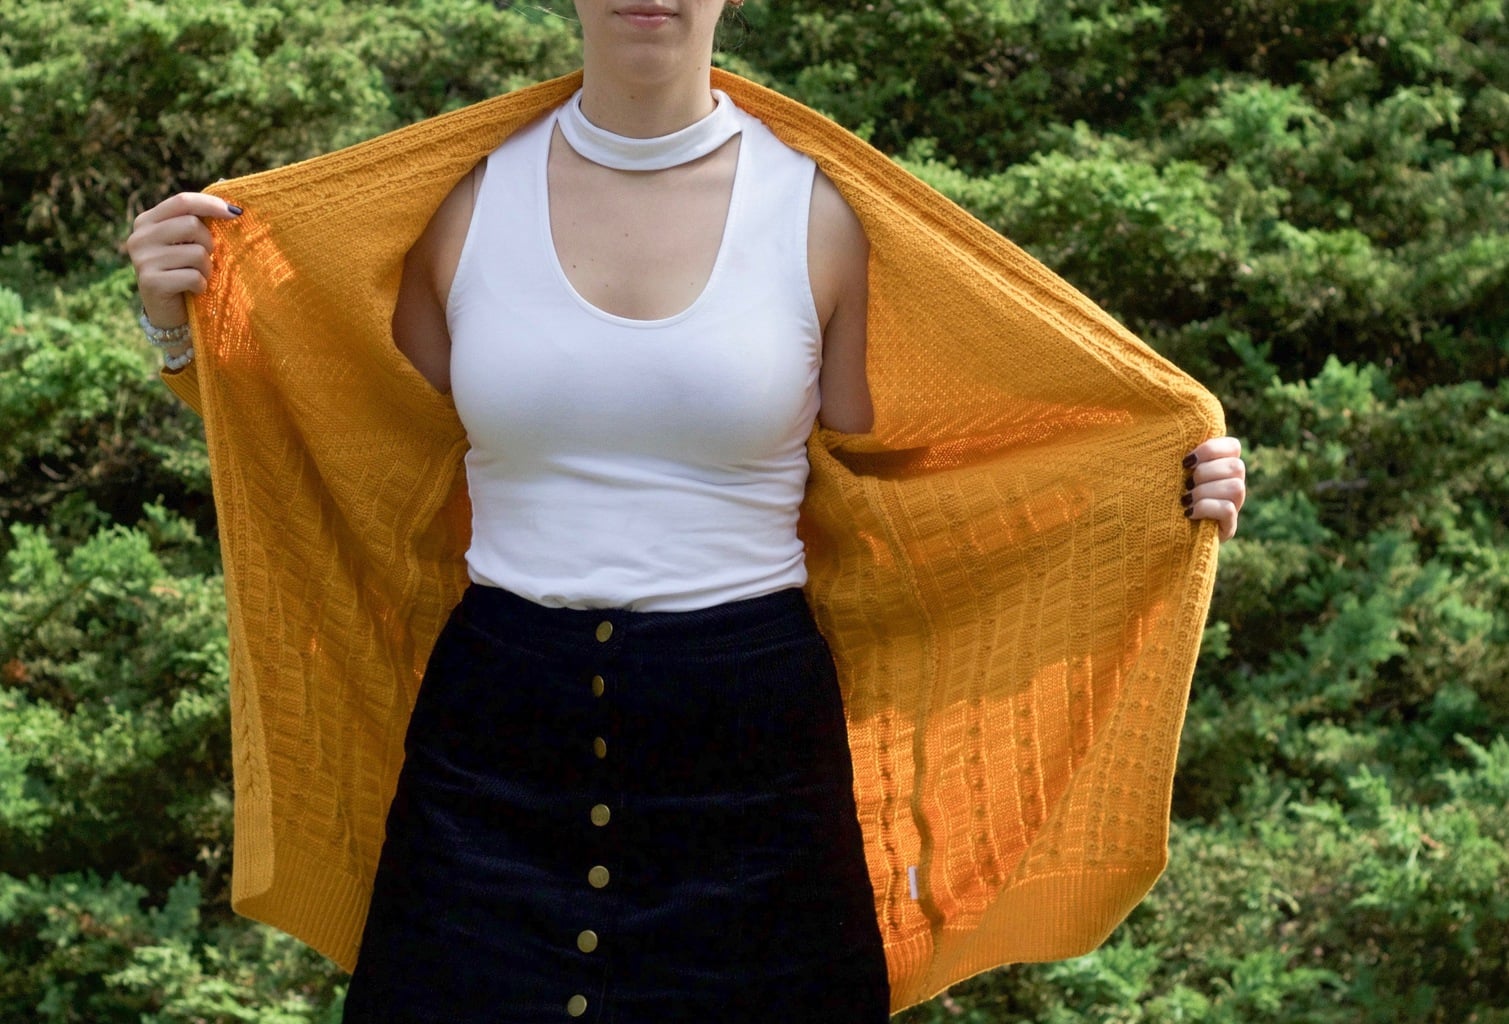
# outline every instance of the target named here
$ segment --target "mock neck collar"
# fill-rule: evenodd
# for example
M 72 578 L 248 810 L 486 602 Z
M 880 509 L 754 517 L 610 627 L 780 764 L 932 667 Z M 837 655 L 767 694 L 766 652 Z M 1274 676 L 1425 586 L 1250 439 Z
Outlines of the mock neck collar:
M 719 148 L 741 130 L 730 99 L 721 90 L 712 90 L 715 106 L 711 113 L 684 128 L 669 134 L 651 138 L 634 138 L 616 134 L 594 124 L 581 111 L 582 94 L 579 89 L 558 112 L 557 122 L 566 141 L 576 153 L 591 162 L 617 170 L 652 171 L 675 167 L 703 157 Z

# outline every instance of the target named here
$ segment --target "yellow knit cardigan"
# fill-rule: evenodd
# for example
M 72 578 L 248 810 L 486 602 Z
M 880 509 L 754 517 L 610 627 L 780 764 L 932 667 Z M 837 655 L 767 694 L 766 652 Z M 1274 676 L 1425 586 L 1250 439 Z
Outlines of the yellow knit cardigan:
M 868 364 L 877 424 L 867 436 L 815 430 L 801 527 L 811 579 L 808 591 L 840 669 L 866 850 L 897 1010 L 996 964 L 1072 957 L 1094 948 L 1144 895 L 1165 866 L 1172 776 L 1189 683 L 1215 572 L 1215 527 L 1180 515 L 1181 457 L 1223 427 L 1217 401 L 1048 270 L 849 133 L 801 105 L 739 78 L 716 72 L 715 85 L 818 163 L 859 215 L 871 242 Z M 433 639 L 466 583 L 465 435 L 450 399 L 434 390 L 394 347 L 389 326 L 405 254 L 451 187 L 514 130 L 562 102 L 579 83 L 577 74 L 500 97 L 301 164 L 221 183 L 212 190 L 246 208 L 240 219 L 213 222 L 216 267 L 210 289 L 192 305 L 197 361 L 165 380 L 204 417 L 229 599 L 235 799 L 233 901 L 236 911 L 287 930 L 349 969 L 354 965 L 411 707 Z

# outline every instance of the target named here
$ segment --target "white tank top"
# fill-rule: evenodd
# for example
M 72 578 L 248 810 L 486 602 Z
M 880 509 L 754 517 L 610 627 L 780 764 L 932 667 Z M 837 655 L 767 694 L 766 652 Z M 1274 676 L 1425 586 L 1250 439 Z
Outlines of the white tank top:
M 808 471 L 805 445 L 818 409 L 821 336 L 808 273 L 807 236 L 814 163 L 780 142 L 757 118 L 735 109 L 743 128 L 721 247 L 703 292 L 683 312 L 660 320 L 635 320 L 604 312 L 578 295 L 561 268 L 551 234 L 545 175 L 554 115 L 517 132 L 489 157 L 448 303 L 453 398 L 471 445 L 465 461 L 473 513 L 467 571 L 475 582 L 504 588 L 545 606 L 670 611 L 705 607 L 805 584 L 806 572 L 796 525 Z

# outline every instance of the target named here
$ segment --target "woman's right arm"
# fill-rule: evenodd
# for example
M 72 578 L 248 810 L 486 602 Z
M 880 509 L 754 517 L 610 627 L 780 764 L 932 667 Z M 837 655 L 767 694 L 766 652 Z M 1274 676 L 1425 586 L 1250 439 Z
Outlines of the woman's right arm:
M 138 216 L 125 246 L 135 269 L 143 311 L 154 326 L 166 329 L 187 322 L 187 296 L 201 294 L 208 286 L 214 242 L 204 219 L 230 219 L 240 215 L 241 209 L 221 198 L 202 193 L 184 192 L 172 196 Z M 178 355 L 188 346 L 186 341 L 182 346 L 167 350 L 168 356 Z
M 437 391 L 450 393 L 450 340 L 446 312 L 447 302 L 470 221 L 483 166 L 479 164 L 473 172 L 461 180 L 443 201 L 407 256 L 391 327 L 396 346 Z
M 163 329 L 187 323 L 187 297 L 205 292 L 212 269 L 213 239 L 204 219 L 230 219 L 240 215 L 241 209 L 216 196 L 185 191 L 174 195 L 137 216 L 125 247 L 135 270 L 142 307 L 150 324 Z M 449 337 L 445 316 L 445 302 L 458 263 L 481 174 L 481 165 L 448 195 L 405 260 L 405 268 L 393 320 L 394 342 L 423 376 L 439 391 L 449 392 Z M 167 357 L 180 356 L 189 346 L 185 343 L 165 350 Z

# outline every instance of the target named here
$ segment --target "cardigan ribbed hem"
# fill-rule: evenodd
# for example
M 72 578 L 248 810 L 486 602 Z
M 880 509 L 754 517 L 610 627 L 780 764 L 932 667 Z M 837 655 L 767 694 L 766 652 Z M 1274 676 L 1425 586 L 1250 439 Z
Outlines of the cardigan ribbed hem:
M 325 858 L 315 858 L 285 845 L 272 854 L 276 869 L 274 886 L 263 892 L 233 900 L 233 908 L 238 914 L 274 925 L 304 942 L 349 972 L 355 968 L 361 930 L 370 904 L 370 880 L 341 872 L 336 866 L 344 861 L 334 853 Z
M 1152 865 L 1107 867 L 1095 871 L 1035 876 L 999 895 L 985 914 L 976 921 L 952 922 L 946 931 L 972 935 L 977 942 L 937 942 L 925 956 L 896 957 L 892 963 L 916 964 L 916 970 L 892 979 L 892 1012 L 929 999 L 960 981 L 1009 962 L 1051 962 L 1085 955 L 1101 945 L 1162 874 L 1163 863 Z

